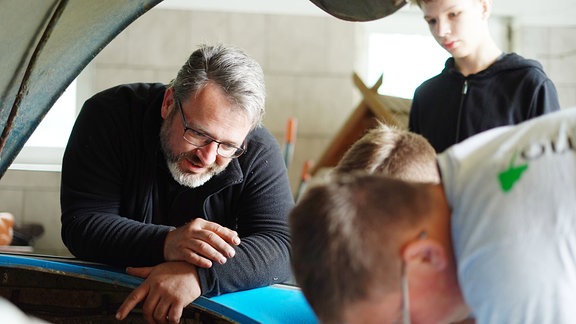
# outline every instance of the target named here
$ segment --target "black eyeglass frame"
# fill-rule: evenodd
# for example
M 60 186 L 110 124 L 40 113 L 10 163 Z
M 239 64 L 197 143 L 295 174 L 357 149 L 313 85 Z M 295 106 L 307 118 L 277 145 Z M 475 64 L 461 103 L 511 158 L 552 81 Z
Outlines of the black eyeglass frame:
M 207 134 L 195 129 L 188 126 L 183 110 L 182 106 L 179 100 L 175 100 L 175 104 L 178 108 L 180 112 L 184 128 L 183 139 L 188 143 L 196 147 L 201 148 L 206 146 L 213 142 L 218 143 L 217 150 L 217 154 L 225 158 L 237 158 L 246 152 L 245 143 L 244 141 L 243 147 L 238 147 L 234 145 L 217 140 L 211 136 Z M 197 144 L 190 141 L 186 136 L 187 132 L 192 132 L 192 137 L 201 138 L 205 138 L 202 145 Z M 230 148 L 235 150 L 229 155 L 220 153 L 222 145 Z

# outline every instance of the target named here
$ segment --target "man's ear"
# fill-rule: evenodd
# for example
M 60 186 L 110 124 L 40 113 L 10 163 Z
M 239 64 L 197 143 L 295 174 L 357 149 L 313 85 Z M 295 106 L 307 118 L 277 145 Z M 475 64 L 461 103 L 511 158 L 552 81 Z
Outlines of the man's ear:
M 166 119 L 169 115 L 171 109 L 174 108 L 174 91 L 172 87 L 168 87 L 165 91 L 161 109 L 161 115 L 163 119 Z
M 446 252 L 444 248 L 440 243 L 433 239 L 427 238 L 416 240 L 407 245 L 403 251 L 402 254 L 403 259 L 408 268 L 425 267 L 435 271 L 442 271 L 447 266 L 448 262 Z
M 481 1 L 482 11 L 482 17 L 486 20 L 490 17 L 492 10 L 492 0 L 483 0 Z

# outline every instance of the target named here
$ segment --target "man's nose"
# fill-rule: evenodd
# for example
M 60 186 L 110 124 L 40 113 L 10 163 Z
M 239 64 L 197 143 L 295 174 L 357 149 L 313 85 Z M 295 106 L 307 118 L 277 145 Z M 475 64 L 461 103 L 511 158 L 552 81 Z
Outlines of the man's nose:
M 197 149 L 197 155 L 200 159 L 204 165 L 208 166 L 213 164 L 215 161 L 217 156 L 217 152 L 219 144 L 218 143 L 214 141 L 204 146 Z

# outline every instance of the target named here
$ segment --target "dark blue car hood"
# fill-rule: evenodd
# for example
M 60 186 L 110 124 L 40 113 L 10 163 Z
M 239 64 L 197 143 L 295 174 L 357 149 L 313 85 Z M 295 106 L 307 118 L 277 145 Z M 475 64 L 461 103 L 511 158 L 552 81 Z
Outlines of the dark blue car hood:
M 72 0 L 0 0 L 0 20 L 3 24 L 0 33 L 0 178 L 7 169 L 44 116 L 67 87 L 87 64 L 118 34 L 132 22 L 162 0 L 102 0 L 94 1 Z

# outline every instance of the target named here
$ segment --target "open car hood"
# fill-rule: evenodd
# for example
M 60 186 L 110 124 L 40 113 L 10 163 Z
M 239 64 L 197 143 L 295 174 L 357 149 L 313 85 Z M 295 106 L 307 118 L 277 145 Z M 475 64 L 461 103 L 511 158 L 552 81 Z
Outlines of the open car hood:
M 160 0 L 99 0 L 95 1 L 67 0 L 0 0 L 0 20 L 3 24 L 0 33 L 0 179 L 44 116 L 67 87 L 81 71 L 112 39 L 137 18 L 162 1 Z
M 157 4 L 163 0 L 99 0 L 95 1 L 75 0 L 0 0 L 0 20 L 3 24 L 0 33 L 0 179 L 45 115 L 68 86 L 88 63 L 117 35 L 132 22 Z M 314 4 L 331 15 L 343 20 L 362 21 L 378 19 L 393 13 L 405 4 L 405 0 L 309 0 Z
M 392 14 L 401 8 L 407 3 L 406 0 L 309 0 L 314 4 L 326 12 L 337 18 L 348 21 L 370 21 L 382 18 Z

